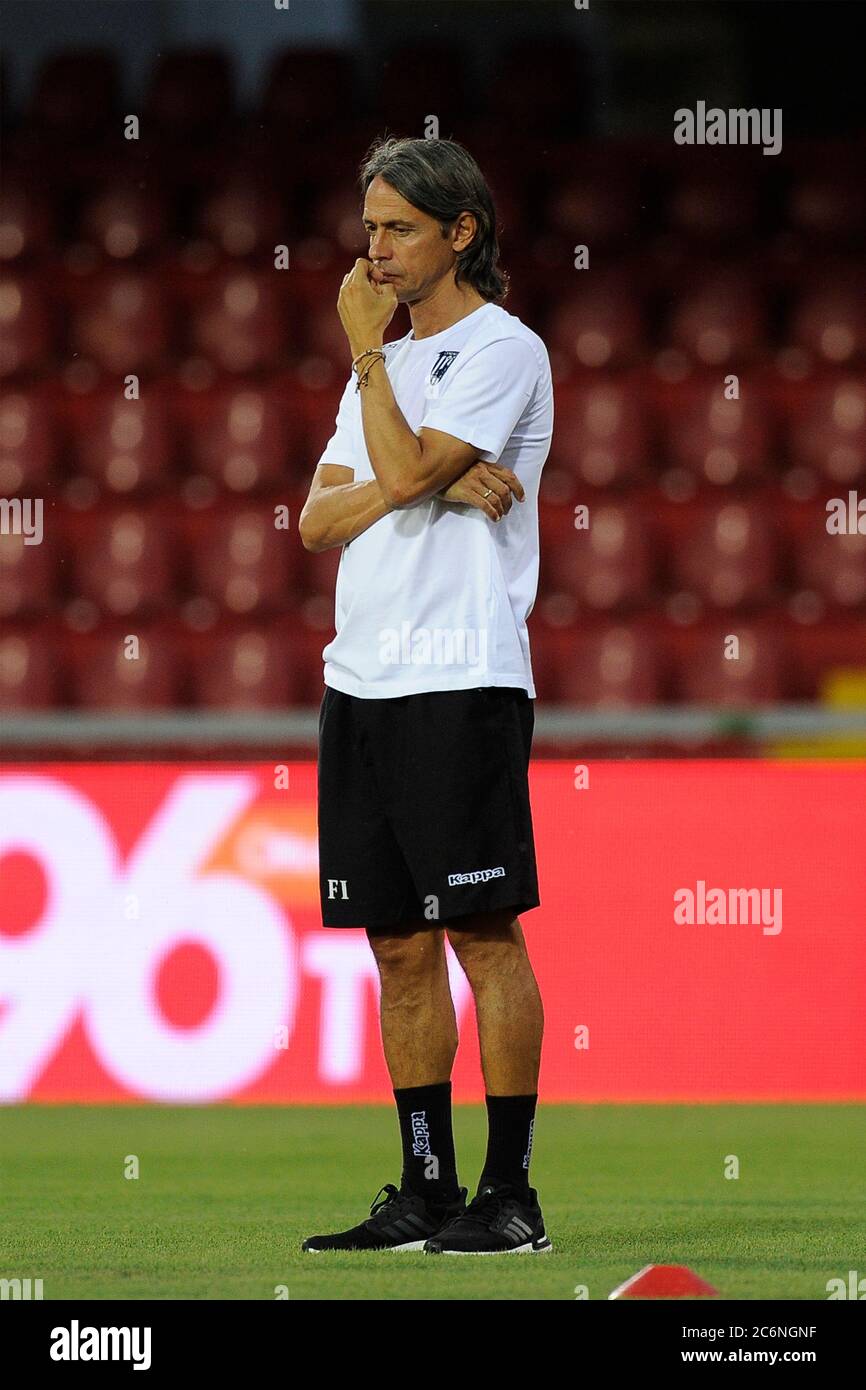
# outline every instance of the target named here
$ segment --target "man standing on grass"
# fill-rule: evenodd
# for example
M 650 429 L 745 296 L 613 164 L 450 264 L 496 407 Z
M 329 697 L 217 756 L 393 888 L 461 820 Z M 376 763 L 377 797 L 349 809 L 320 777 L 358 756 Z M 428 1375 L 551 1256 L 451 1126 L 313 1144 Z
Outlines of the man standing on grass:
M 380 973 L 382 1040 L 398 1110 L 403 1152 L 402 1186 L 385 1185 L 365 1221 L 345 1232 L 306 1239 L 304 1250 L 386 1249 L 485 1254 L 549 1251 L 551 1245 L 529 1176 L 543 1024 L 542 1004 L 518 916 L 539 904 L 528 778 L 535 698 L 526 625 L 536 595 L 538 572 L 537 490 L 552 434 L 552 387 L 547 353 L 539 337 L 501 307 L 508 283 L 500 269 L 492 198 L 478 165 L 462 147 L 448 140 L 388 139 L 373 146 L 360 175 L 370 252 L 344 277 L 337 304 L 353 363 L 332 436 L 318 465 L 298 526 L 307 550 L 343 546 L 336 587 L 336 637 L 323 651 L 325 690 L 319 717 L 319 852 L 323 924 L 334 928 L 365 927 Z M 445 932 L 471 985 L 476 1007 L 489 1125 L 487 1154 L 476 1197 L 469 1203 L 458 1182 L 452 1133 L 450 1079 L 458 1040 L 444 947 Z M 412 332 L 383 346 L 383 336 L 399 303 L 408 304 Z

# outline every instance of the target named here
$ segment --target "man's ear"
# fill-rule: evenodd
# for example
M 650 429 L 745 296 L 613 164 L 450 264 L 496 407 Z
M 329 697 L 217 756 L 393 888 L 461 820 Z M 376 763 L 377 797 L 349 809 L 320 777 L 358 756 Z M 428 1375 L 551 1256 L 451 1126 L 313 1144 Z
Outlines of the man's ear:
M 457 218 L 454 225 L 452 245 L 455 252 L 461 252 L 469 246 L 475 237 L 478 228 L 477 219 L 473 213 L 464 210 Z

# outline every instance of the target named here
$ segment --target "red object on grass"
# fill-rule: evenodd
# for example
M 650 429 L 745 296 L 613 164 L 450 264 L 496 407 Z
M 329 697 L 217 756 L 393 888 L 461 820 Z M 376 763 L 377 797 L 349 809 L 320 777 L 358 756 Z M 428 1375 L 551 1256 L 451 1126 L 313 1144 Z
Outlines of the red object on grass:
M 672 1298 L 713 1296 L 719 1294 L 716 1289 L 685 1266 L 671 1265 L 647 1265 L 616 1288 L 608 1296 L 608 1300 L 623 1298 Z

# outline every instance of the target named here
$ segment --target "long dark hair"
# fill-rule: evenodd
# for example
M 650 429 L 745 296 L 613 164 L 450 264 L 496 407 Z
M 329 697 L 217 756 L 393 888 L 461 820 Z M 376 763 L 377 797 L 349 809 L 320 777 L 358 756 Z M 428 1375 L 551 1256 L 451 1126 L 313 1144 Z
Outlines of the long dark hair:
M 472 212 L 477 221 L 477 231 L 470 245 L 456 255 L 455 281 L 469 283 L 487 301 L 499 303 L 507 296 L 509 276 L 498 267 L 499 252 L 494 207 L 490 190 L 478 165 L 469 152 L 456 142 L 439 139 L 382 137 L 373 144 L 362 163 L 360 177 L 362 198 L 375 177 L 380 176 L 413 206 L 438 220 L 444 237 L 462 211 Z

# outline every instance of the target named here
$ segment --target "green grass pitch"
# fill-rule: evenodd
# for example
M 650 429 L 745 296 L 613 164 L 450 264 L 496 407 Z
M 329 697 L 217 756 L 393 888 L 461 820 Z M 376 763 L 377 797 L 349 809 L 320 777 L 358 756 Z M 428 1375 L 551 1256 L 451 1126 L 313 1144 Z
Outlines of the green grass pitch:
M 5 1106 L 0 1113 L 0 1277 L 41 1278 L 48 1299 L 272 1299 L 283 1284 L 290 1299 L 574 1299 L 576 1286 L 586 1285 L 590 1299 L 605 1299 L 612 1288 L 647 1263 L 685 1263 L 713 1284 L 725 1299 L 826 1299 L 827 1279 L 866 1273 L 866 1107 L 851 1105 L 560 1105 L 540 1108 L 532 1171 L 554 1247 L 552 1255 L 457 1259 L 410 1254 L 302 1254 L 299 1243 L 306 1234 L 344 1228 L 362 1219 L 381 1184 L 400 1179 L 396 1115 L 390 1107 L 145 1107 Z M 484 1153 L 485 1119 L 482 1106 L 456 1106 L 455 1132 L 461 1180 L 474 1194 Z M 739 1179 L 723 1177 L 728 1154 L 739 1158 Z M 123 1177 L 128 1154 L 139 1159 L 139 1179 Z

